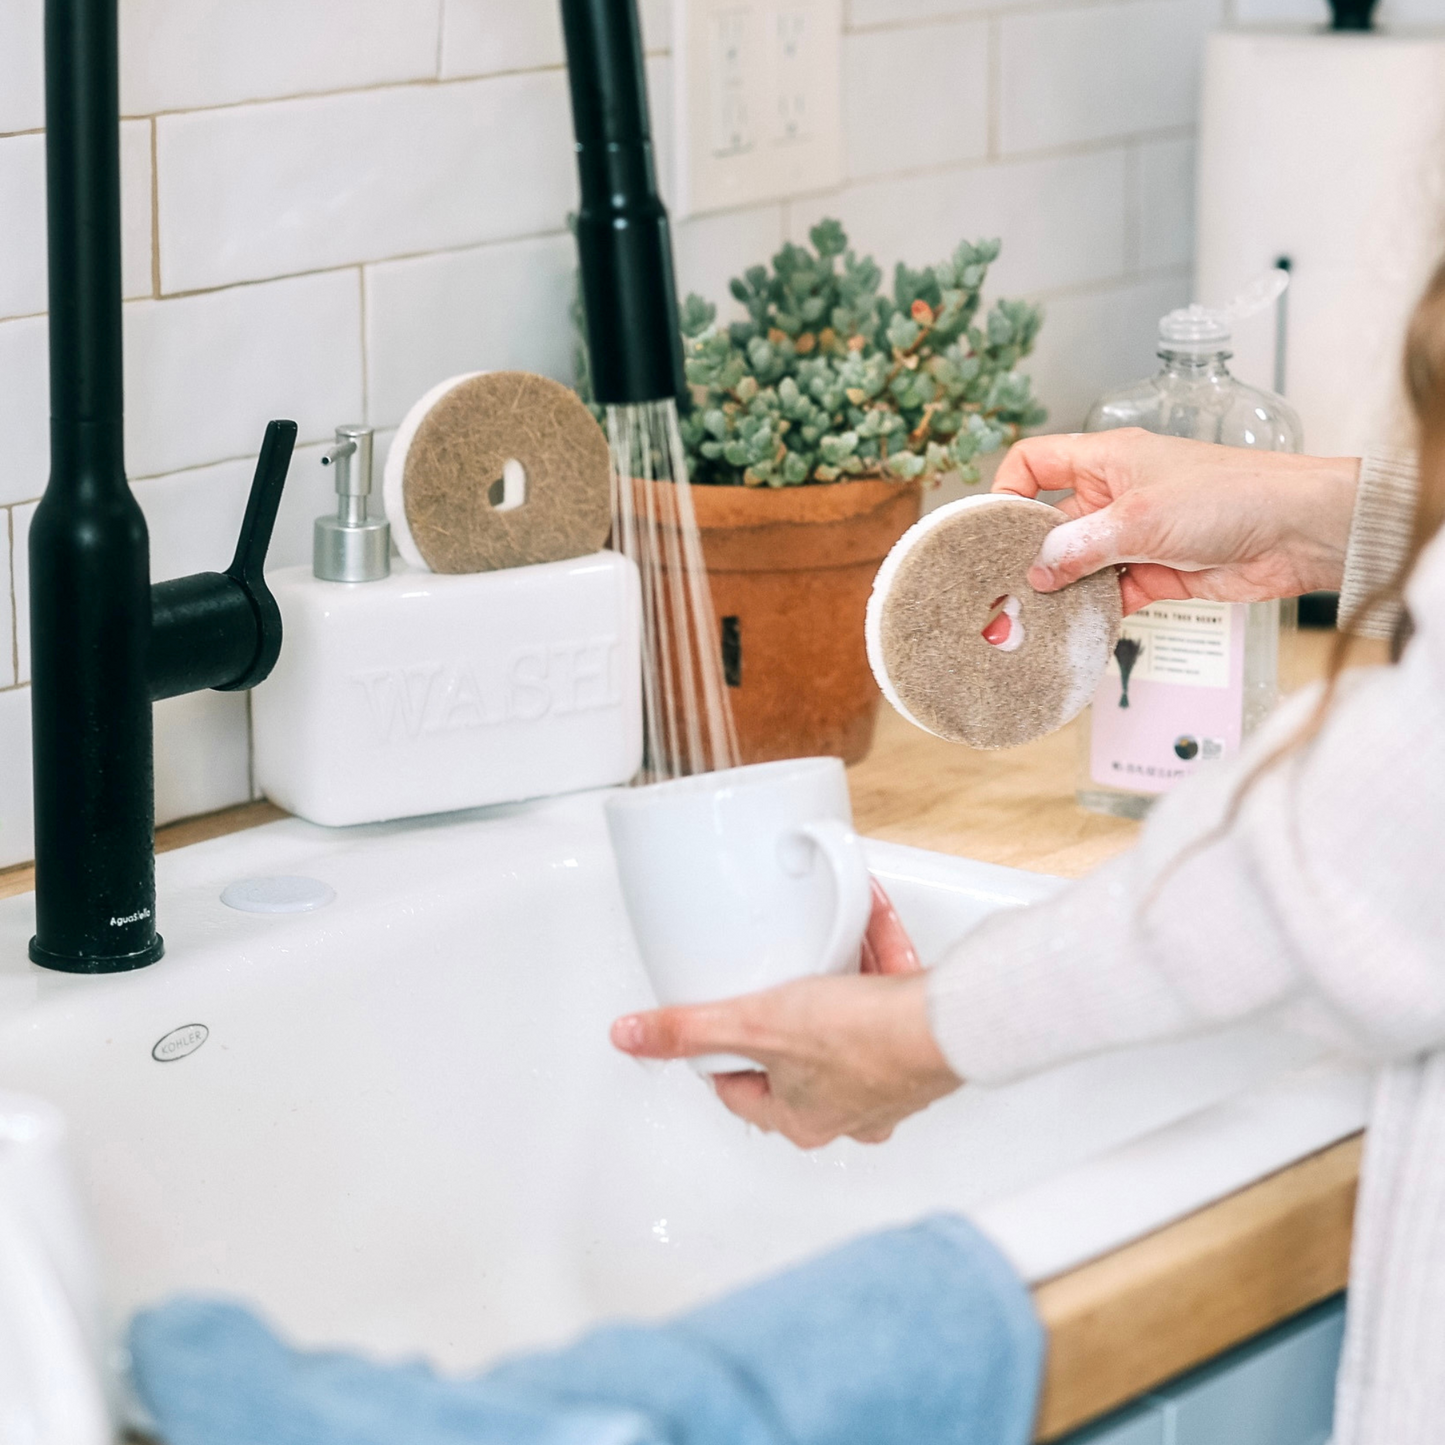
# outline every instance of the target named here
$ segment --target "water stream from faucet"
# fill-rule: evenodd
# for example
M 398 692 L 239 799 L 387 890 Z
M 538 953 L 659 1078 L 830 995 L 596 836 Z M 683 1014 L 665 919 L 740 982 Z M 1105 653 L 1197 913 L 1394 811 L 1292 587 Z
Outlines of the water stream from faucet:
M 740 758 L 723 671 L 719 625 L 714 613 L 675 403 L 669 400 L 607 406 L 607 420 L 612 459 L 612 546 L 637 564 L 642 582 L 644 765 L 639 781 L 655 781 L 734 766 Z

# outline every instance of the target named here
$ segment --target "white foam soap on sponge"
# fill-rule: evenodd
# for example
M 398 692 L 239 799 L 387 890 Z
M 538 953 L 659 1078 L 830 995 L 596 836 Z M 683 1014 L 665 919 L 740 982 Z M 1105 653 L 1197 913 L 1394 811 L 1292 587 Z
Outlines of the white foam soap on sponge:
M 1092 696 L 1117 642 L 1123 614 L 1119 586 L 1113 568 L 1092 575 L 1054 593 L 1035 592 L 1026 574 L 1049 531 L 1069 519 L 1054 506 L 1001 493 L 964 498 L 929 513 L 899 539 L 877 574 L 866 615 L 866 647 L 873 673 L 890 704 L 913 724 L 938 736 L 988 750 L 1016 746 L 1057 730 L 1079 713 Z

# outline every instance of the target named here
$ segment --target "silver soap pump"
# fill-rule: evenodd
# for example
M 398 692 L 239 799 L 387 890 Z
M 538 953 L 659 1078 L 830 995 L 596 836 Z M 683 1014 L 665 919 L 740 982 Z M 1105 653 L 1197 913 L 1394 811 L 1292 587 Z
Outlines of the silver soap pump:
M 314 523 L 313 572 L 317 579 L 340 582 L 370 582 L 390 575 L 390 528 L 386 519 L 368 517 L 368 500 L 372 486 L 373 429 L 356 423 L 335 428 L 335 443 L 321 456 L 322 464 L 335 466 L 338 501 L 337 514 L 318 517 Z

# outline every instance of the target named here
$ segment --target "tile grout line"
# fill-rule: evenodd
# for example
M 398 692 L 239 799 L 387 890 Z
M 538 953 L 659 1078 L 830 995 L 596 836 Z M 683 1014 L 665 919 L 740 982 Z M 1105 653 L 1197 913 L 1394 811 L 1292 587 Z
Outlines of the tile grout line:
M 15 528 L 13 507 L 6 506 L 6 541 L 8 560 L 8 584 L 11 602 L 10 635 L 12 662 L 12 685 L 18 686 L 20 682 L 18 647 L 18 603 L 15 588 Z
M 438 247 L 431 250 L 395 253 L 377 257 L 352 258 L 332 264 L 267 276 L 238 279 L 213 285 L 167 292 L 155 299 L 167 302 L 316 276 L 337 275 L 356 268 L 423 260 L 443 256 L 455 256 L 467 252 L 508 245 L 556 239 L 570 234 L 565 225 L 553 229 L 523 233 L 461 244 Z
M 293 91 L 277 95 L 250 96 L 208 105 L 159 106 L 153 109 L 122 113 L 119 118 L 123 122 L 203 115 L 246 108 L 415 88 L 432 88 L 527 76 L 554 74 L 565 75 L 565 63 L 547 63 L 499 70 L 452 75 L 423 75 L 359 84 L 343 84 L 329 89 Z M 1 140 L 45 133 L 42 125 L 0 133 Z M 646 52 L 649 59 L 669 55 L 667 50 Z M 1141 0 L 1126 0 L 1126 3 L 1141 3 Z M 441 55 L 439 39 L 437 64 Z
M 448 0 L 437 0 L 437 39 L 435 51 L 434 72 L 436 79 L 440 80 L 442 76 L 444 53 L 444 43 L 447 19 Z
M 151 222 L 152 226 L 151 271 L 152 299 L 158 299 L 162 296 L 161 279 L 159 225 L 159 184 L 157 123 L 155 117 L 151 117 L 149 122 L 151 171 Z
M 414 89 L 431 89 L 530 76 L 553 75 L 565 76 L 566 68 L 561 62 L 502 70 L 447 76 L 414 76 L 402 79 L 384 80 L 363 84 L 341 85 L 331 89 L 291 92 L 281 95 L 248 97 L 214 104 L 168 107 L 122 115 L 121 121 L 151 118 L 155 120 L 202 115 L 300 102 Z M 1126 0 L 1126 3 L 1143 3 L 1143 0 Z

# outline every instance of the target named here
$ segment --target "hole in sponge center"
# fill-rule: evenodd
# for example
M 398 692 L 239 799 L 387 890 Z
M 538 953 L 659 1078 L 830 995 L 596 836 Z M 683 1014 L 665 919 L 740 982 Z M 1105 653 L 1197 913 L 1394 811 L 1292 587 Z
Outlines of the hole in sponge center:
M 1024 634 L 1020 616 L 1020 603 L 1017 597 L 1005 594 L 997 598 L 990 604 L 988 617 L 981 631 L 983 640 L 1001 652 L 1013 652 L 1021 646 Z
M 494 511 L 504 512 L 516 509 L 525 504 L 527 493 L 527 477 L 524 465 L 516 458 L 508 458 L 504 464 L 502 474 L 488 487 L 488 500 Z

